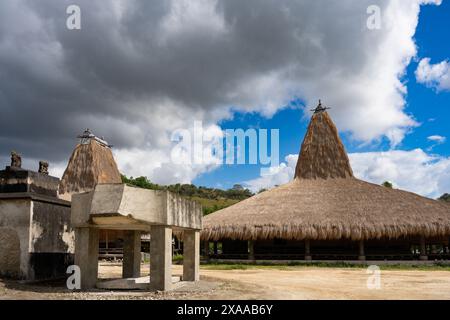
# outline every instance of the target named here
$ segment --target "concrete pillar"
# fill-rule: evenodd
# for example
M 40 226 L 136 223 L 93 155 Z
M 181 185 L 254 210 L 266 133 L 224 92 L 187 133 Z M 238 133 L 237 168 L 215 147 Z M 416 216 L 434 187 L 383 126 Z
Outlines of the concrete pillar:
M 170 290 L 172 285 L 172 228 L 165 226 L 152 226 L 151 229 L 150 258 L 150 288 L 154 290 L 159 290 L 163 291 Z
M 140 277 L 141 248 L 141 231 L 124 231 L 123 259 L 122 274 L 122 278 L 136 278 Z
M 183 281 L 199 281 L 199 276 L 200 254 L 200 232 L 195 230 L 185 230 L 183 238 L 184 243 L 183 258 Z
M 359 251 L 358 260 L 363 261 L 365 261 L 366 260 L 364 246 L 364 240 L 360 240 L 359 243 Z
M 311 240 L 307 239 L 305 241 L 305 260 L 309 261 L 313 259 L 312 258 L 310 250 L 310 241 Z
M 248 243 L 248 260 L 254 261 L 255 259 L 254 246 L 254 242 L 253 240 L 249 240 Z
M 423 236 L 421 236 L 420 241 L 420 260 L 428 260 L 428 257 L 426 251 L 426 244 L 425 237 Z
M 84 227 L 82 228 L 75 228 L 75 263 L 80 269 L 81 273 L 80 277 L 81 283 L 81 289 L 87 289 L 94 288 L 96 285 L 98 273 L 98 260 L 99 238 L 99 230 L 95 228 L 88 228 Z

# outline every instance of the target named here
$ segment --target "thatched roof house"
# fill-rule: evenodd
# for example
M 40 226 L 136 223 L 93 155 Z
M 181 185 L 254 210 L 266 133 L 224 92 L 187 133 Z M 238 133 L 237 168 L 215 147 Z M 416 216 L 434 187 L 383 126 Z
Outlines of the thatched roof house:
M 72 154 L 67 167 L 64 173 L 59 186 L 59 191 L 60 197 L 65 199 L 70 200 L 72 194 L 92 191 L 97 184 L 118 183 L 122 183 L 121 176 L 109 145 L 101 139 L 99 139 L 86 130 L 84 135 L 80 136 L 81 141 L 76 147 Z
M 206 216 L 203 221 L 204 228 L 201 234 L 202 239 L 207 241 L 234 240 L 269 240 L 273 239 L 296 240 L 359 240 L 390 239 L 422 237 L 440 237 L 448 239 L 450 235 L 450 208 L 447 204 L 405 191 L 392 189 L 359 180 L 354 177 L 345 149 L 339 137 L 338 132 L 328 113 L 319 106 L 313 115 L 301 147 L 294 180 L 287 184 L 256 195 L 232 206 Z

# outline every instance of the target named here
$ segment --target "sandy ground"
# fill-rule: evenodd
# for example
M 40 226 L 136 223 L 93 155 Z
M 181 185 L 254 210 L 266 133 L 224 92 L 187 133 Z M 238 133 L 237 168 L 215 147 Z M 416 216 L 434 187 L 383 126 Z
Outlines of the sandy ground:
M 202 275 L 223 281 L 233 281 L 235 285 L 232 289 L 243 288 L 241 298 L 246 299 L 293 299 L 297 300 L 338 299 L 450 299 L 450 271 L 381 271 L 380 289 L 367 289 L 367 281 L 369 276 L 364 269 L 318 268 L 301 267 L 287 270 L 260 269 L 248 270 L 231 270 L 227 271 L 211 270 L 203 270 Z
M 15 281 L 0 279 L 0 299 L 151 299 L 285 299 L 438 299 L 450 299 L 450 271 L 411 271 L 397 270 L 381 271 L 381 289 L 367 289 L 367 283 L 368 275 L 364 269 L 301 267 L 289 267 L 280 269 L 271 268 L 239 270 L 217 270 L 201 269 L 201 281 L 197 283 L 178 283 L 173 291 L 165 293 L 156 293 L 141 291 L 116 291 L 94 290 L 87 292 L 71 292 L 64 287 L 64 282 L 32 284 Z M 101 263 L 99 269 L 99 278 L 121 278 L 121 265 Z M 173 275 L 182 275 L 182 266 L 173 266 Z M 142 265 L 142 275 L 149 274 L 149 266 Z

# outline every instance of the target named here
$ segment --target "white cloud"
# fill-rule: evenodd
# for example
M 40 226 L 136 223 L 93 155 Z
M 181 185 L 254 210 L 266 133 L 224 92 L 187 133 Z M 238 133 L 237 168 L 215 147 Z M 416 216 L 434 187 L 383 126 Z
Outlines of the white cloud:
M 289 155 L 285 157 L 285 162 L 281 162 L 279 166 L 269 168 L 271 174 L 264 175 L 252 180 L 246 181 L 243 184 L 253 192 L 257 192 L 263 189 L 269 189 L 277 185 L 285 184 L 292 180 L 294 176 L 295 172 L 295 168 L 298 156 L 296 155 Z
M 403 151 L 399 150 L 384 152 L 355 153 L 349 155 L 354 172 L 356 177 L 375 183 L 381 183 L 386 180 L 393 182 L 395 187 L 413 192 L 434 198 L 450 190 L 450 158 L 441 157 L 429 154 L 420 149 L 408 151 Z
M 439 143 L 444 143 L 446 141 L 446 137 L 438 135 L 434 135 L 427 137 L 428 140 Z
M 450 158 L 441 157 L 429 154 L 420 149 L 416 149 L 409 151 L 403 151 L 399 150 L 382 152 L 353 153 L 349 155 L 350 160 L 354 173 L 357 178 L 377 184 L 381 184 L 385 181 L 389 181 L 393 183 L 394 187 L 416 193 L 433 198 L 435 198 L 450 190 Z M 274 169 L 275 174 L 270 177 L 261 177 L 244 183 L 252 190 L 256 192 L 262 188 L 266 188 L 292 180 L 294 175 L 297 155 L 290 155 L 286 157 L 286 163 L 282 163 L 278 168 Z
M 427 139 L 432 142 L 434 143 L 426 149 L 429 152 L 431 152 L 435 146 L 445 143 L 446 139 L 446 137 L 438 135 L 430 135 L 432 136 L 428 136 Z
M 430 58 L 423 58 L 419 63 L 417 68 L 415 72 L 417 82 L 424 84 L 428 87 L 436 89 L 438 91 L 446 90 L 450 90 L 450 63 L 447 61 L 443 61 L 439 63 L 435 64 L 430 64 Z
M 179 136 L 179 129 L 186 133 L 189 137 L 189 141 L 185 143 L 177 140 L 171 141 L 171 134 L 164 135 L 167 142 L 161 140 L 161 145 L 158 149 L 151 150 L 151 148 L 139 148 L 114 150 L 114 155 L 120 171 L 134 177 L 146 176 L 152 181 L 162 184 L 189 183 L 199 175 L 213 170 L 219 166 L 218 157 L 212 153 L 218 148 L 217 143 L 223 134 L 219 127 L 215 125 L 196 127 L 194 121 L 190 127 L 173 129 L 174 137 Z M 196 153 L 196 146 L 199 150 L 199 154 Z M 187 145 L 187 148 L 180 148 Z M 196 135 L 195 130 L 199 130 Z

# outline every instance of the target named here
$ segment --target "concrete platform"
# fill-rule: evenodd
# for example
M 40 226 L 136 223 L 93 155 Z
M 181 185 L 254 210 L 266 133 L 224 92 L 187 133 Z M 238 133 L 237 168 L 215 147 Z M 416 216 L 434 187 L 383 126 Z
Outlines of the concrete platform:
M 123 184 L 98 184 L 92 192 L 72 195 L 71 222 L 75 232 L 75 264 L 81 268 L 81 289 L 88 289 L 96 287 L 98 281 L 99 229 L 125 230 L 122 278 L 126 279 L 139 277 L 139 271 L 141 259 L 140 232 L 144 230 L 151 234 L 151 254 L 150 265 L 151 281 L 150 285 L 153 290 L 172 290 L 173 280 L 171 273 L 172 257 L 172 236 L 174 231 L 179 233 L 184 244 L 183 275 L 183 281 L 199 281 L 199 263 L 200 231 L 202 227 L 202 209 L 201 204 L 184 198 L 171 192 L 151 190 L 130 187 Z M 125 280 L 108 284 L 119 289 L 139 288 L 144 286 L 133 281 Z M 102 282 L 100 286 L 105 287 Z
M 148 290 L 150 285 L 150 279 L 149 275 L 144 277 L 134 278 L 119 279 L 115 279 L 98 281 L 96 285 L 97 289 L 114 290 Z M 181 276 L 172 276 L 172 283 L 175 284 L 181 281 Z

